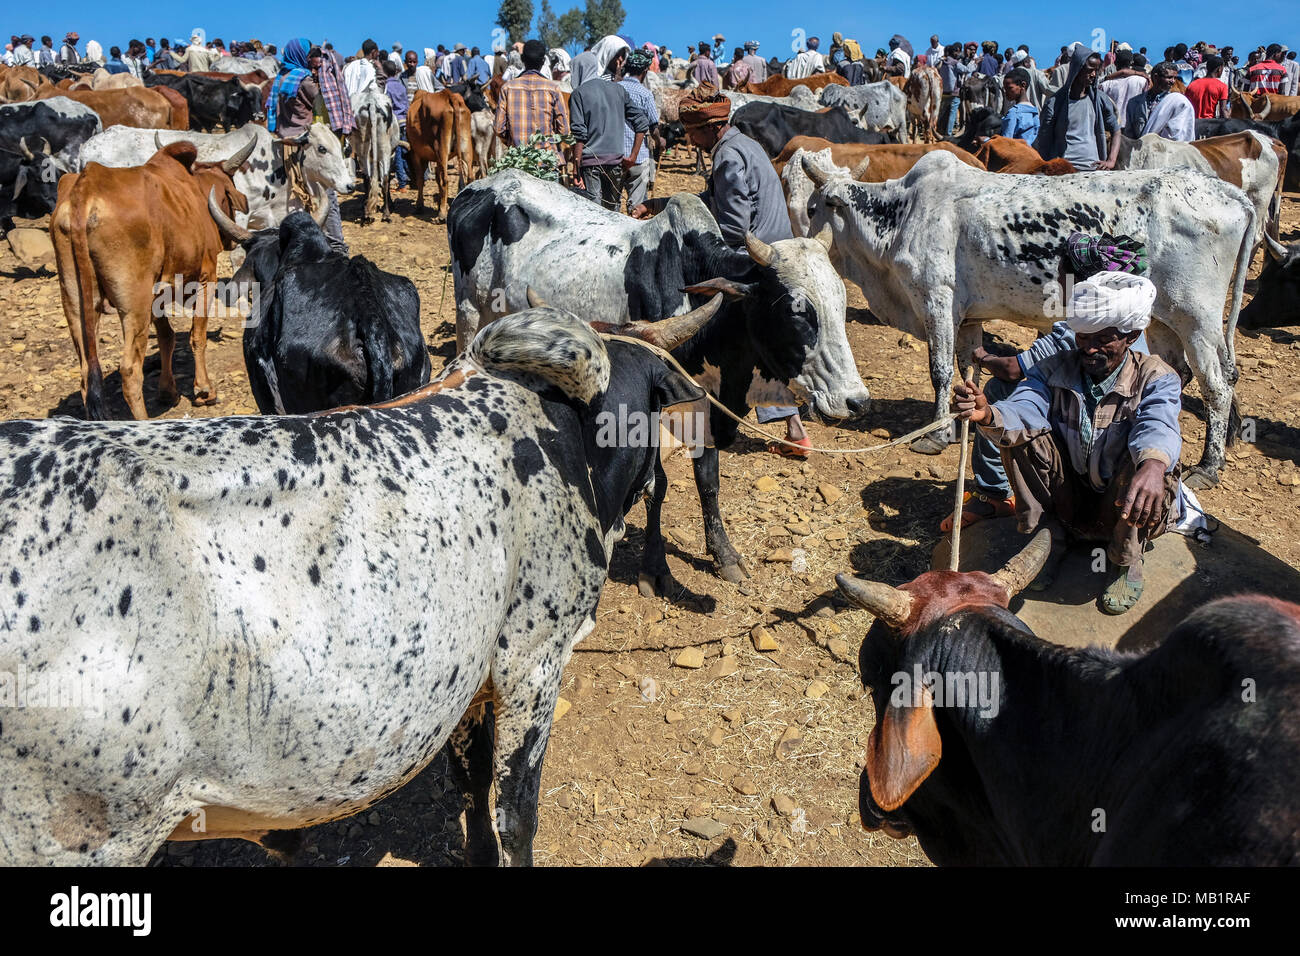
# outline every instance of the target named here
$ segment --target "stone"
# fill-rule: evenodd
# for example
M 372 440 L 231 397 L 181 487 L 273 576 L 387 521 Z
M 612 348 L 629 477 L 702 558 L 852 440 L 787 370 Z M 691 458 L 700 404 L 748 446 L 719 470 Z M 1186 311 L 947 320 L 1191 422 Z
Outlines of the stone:
M 589 678 L 585 676 L 580 676 L 574 679 L 572 692 L 573 696 L 580 699 L 591 695 L 594 691 L 594 682 Z
M 722 713 L 725 720 L 731 723 L 739 722 L 743 716 L 743 711 L 739 708 L 733 708 Z
M 562 697 L 558 697 L 553 717 L 553 721 L 559 721 L 571 708 L 571 702 Z
M 819 699 L 825 695 L 829 690 L 828 685 L 819 680 L 815 680 L 806 687 L 804 694 L 805 698 L 815 700 Z
M 570 809 L 576 804 L 570 792 L 565 790 L 558 795 L 556 802 L 559 807 L 565 809 Z
M 706 816 L 711 808 L 710 804 L 706 801 L 698 800 L 687 808 L 686 814 L 688 818 L 698 818 Z
M 707 675 L 710 680 L 714 680 L 726 677 L 736 673 L 742 668 L 736 656 L 726 656 L 719 659 L 715 664 L 711 666 Z
M 722 728 L 718 727 L 711 733 L 707 739 L 707 742 L 714 747 L 720 747 L 724 740 L 724 732 Z
M 678 711 L 674 710 L 667 710 L 665 714 L 665 723 L 672 724 L 678 723 L 685 719 L 685 715 Z
M 751 631 L 751 640 L 755 651 L 763 652 L 780 650 L 780 646 L 768 629 L 760 625 L 756 625 Z
M 768 563 L 793 563 L 794 559 L 794 555 L 792 549 L 786 548 L 780 548 L 769 551 L 765 559 Z
M 636 664 L 630 661 L 620 661 L 613 664 L 613 669 L 627 679 L 632 680 L 638 676 L 638 668 Z
M 786 523 L 785 528 L 793 535 L 806 536 L 812 533 L 812 529 L 809 523 L 805 521 Z
M 769 476 L 762 476 L 754 482 L 753 486 L 756 491 L 763 493 L 774 491 L 779 487 L 779 483 L 773 478 Z
M 6 237 L 15 256 L 23 266 L 34 270 L 42 266 L 53 266 L 55 259 L 55 252 L 47 229 L 31 228 L 18 228 L 7 233 Z
M 692 776 L 699 775 L 704 769 L 704 761 L 698 758 L 694 758 L 689 760 L 684 764 L 682 769 L 685 774 Z
M 702 649 L 698 647 L 689 647 L 683 649 L 676 657 L 673 662 L 675 666 L 692 669 L 697 669 L 703 666 L 704 658 L 704 653 Z
M 853 662 L 848 642 L 838 638 L 827 641 L 826 648 L 829 653 L 837 660 L 847 663 Z
M 823 538 L 828 541 L 838 541 L 845 540 L 849 534 L 845 529 L 838 527 L 834 527 L 826 530 L 823 535 Z
M 681 825 L 681 829 L 685 832 L 706 840 L 711 840 L 719 836 L 726 831 L 726 827 L 715 820 L 707 817 L 696 817 L 684 821 Z
M 828 506 L 832 505 L 843 496 L 843 492 L 837 487 L 828 483 L 822 483 L 817 486 L 817 492 Z
M 779 739 L 775 747 L 775 754 L 780 759 L 785 759 L 796 752 L 802 746 L 803 740 L 800 730 L 794 726 L 788 726 Z
M 758 793 L 758 786 L 755 780 L 751 777 L 744 775 L 738 775 L 731 781 L 731 785 L 737 792 L 747 796 L 751 796 Z
M 795 802 L 789 795 L 777 793 L 771 799 L 771 804 L 774 810 L 779 814 L 783 816 L 788 816 L 792 815 L 796 808 Z

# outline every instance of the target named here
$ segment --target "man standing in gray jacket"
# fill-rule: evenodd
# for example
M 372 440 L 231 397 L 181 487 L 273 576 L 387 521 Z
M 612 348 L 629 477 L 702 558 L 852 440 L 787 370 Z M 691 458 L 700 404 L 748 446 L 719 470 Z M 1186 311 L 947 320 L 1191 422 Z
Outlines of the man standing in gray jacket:
M 644 110 L 633 101 L 624 87 L 616 82 L 628 54 L 628 48 L 625 44 L 609 61 L 603 74 L 596 73 L 581 57 L 575 59 L 572 80 L 573 91 L 570 98 L 570 130 L 575 139 L 574 160 L 586 195 L 611 210 L 617 210 L 623 173 L 634 165 L 649 128 L 649 120 Z M 630 154 L 624 154 L 624 123 L 634 132 Z

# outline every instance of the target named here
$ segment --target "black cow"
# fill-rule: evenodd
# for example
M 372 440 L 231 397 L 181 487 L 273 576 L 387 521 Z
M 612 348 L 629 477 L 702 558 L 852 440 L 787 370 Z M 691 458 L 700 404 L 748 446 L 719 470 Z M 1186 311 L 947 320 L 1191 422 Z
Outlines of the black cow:
M 1257 281 L 1257 289 L 1249 304 L 1240 311 L 1239 327 L 1247 330 L 1300 324 L 1300 243 L 1287 246 L 1265 234 L 1265 247 L 1267 251 L 1262 270 Z
M 12 217 L 35 219 L 51 213 L 56 203 L 58 178 L 64 173 L 79 167 L 80 148 L 87 140 L 101 131 L 101 122 L 94 110 L 62 96 L 48 99 L 0 106 L 0 221 L 7 232 L 12 226 Z
M 1195 120 L 1195 133 L 1196 139 L 1204 139 L 1246 131 L 1254 131 L 1273 138 L 1279 138 L 1278 124 L 1244 120 L 1233 118 L 1207 118 Z
M 389 400 L 428 383 L 431 367 L 419 324 L 419 296 L 412 281 L 380 270 L 362 256 L 348 257 L 332 250 L 318 224 L 305 212 L 292 213 L 275 228 L 249 233 L 216 210 L 217 221 L 224 234 L 241 243 L 248 256 L 233 280 L 237 288 L 251 279 L 258 283 L 260 304 L 245 329 L 243 346 L 251 390 L 262 414 L 300 414 L 350 405 L 367 405 Z
M 230 130 L 264 118 L 260 90 L 233 78 L 224 80 L 211 77 L 189 75 L 177 76 L 154 73 L 145 78 L 146 87 L 166 86 L 180 93 L 189 105 L 190 130 L 210 132 L 218 126 Z
M 1001 135 L 1002 122 L 997 113 L 986 107 L 974 107 L 969 114 L 962 132 L 959 136 L 947 137 L 943 140 L 972 154 L 976 153 L 986 139 Z
M 810 136 L 822 138 L 834 143 L 884 144 L 890 141 L 883 133 L 865 131 L 855 124 L 844 107 L 836 106 L 823 113 L 809 111 L 774 103 L 752 102 L 732 113 L 731 124 L 743 133 L 758 142 L 771 159 L 778 156 L 789 140 L 796 136 Z
M 929 857 L 940 865 L 1274 865 L 1300 861 L 1300 605 L 1255 595 L 1214 601 L 1185 618 L 1158 647 L 1145 654 L 1068 648 L 1039 639 L 1007 609 L 1010 599 L 1038 573 L 1051 545 L 1046 530 L 999 573 L 932 571 L 899 588 L 838 575 L 841 591 L 876 617 L 859 653 L 862 681 L 873 697 L 877 719 L 868 741 L 859 799 L 863 827 L 901 837 L 913 831 Z

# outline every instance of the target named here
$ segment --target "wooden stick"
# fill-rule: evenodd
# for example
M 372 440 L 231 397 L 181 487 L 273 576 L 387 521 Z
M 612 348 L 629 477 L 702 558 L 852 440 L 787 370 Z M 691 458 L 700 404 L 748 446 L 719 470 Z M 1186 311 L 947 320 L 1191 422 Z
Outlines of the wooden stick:
M 970 450 L 969 445 L 970 421 L 964 418 L 961 423 L 960 436 L 959 468 L 956 482 L 951 539 L 951 550 L 949 562 L 949 571 L 959 571 L 961 522 L 964 500 L 965 482 Z M 967 381 L 973 381 L 975 372 L 973 366 L 964 371 L 963 384 Z

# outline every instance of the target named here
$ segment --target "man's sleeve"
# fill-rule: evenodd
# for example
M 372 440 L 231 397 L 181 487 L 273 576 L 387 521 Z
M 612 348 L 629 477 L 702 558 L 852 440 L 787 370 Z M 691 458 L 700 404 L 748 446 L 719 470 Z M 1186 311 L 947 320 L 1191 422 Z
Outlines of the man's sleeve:
M 723 156 L 715 164 L 710 183 L 711 208 L 718 223 L 724 241 L 733 248 L 741 246 L 751 224 L 753 201 L 743 163 L 733 156 Z
M 1102 108 L 1104 129 L 1113 135 L 1118 133 L 1120 128 L 1116 110 L 1113 103 L 1108 95 L 1103 95 L 1099 98 L 1099 102 Z
M 571 132 L 576 140 L 585 144 L 588 139 L 588 120 L 584 105 L 584 100 L 580 89 L 572 93 L 569 101 Z
M 643 108 L 635 102 L 625 89 L 620 87 L 623 95 L 625 120 L 634 133 L 646 133 L 650 127 L 647 115 Z
M 1181 436 L 1178 419 L 1181 408 L 1181 378 L 1172 371 L 1155 379 L 1144 388 L 1129 436 L 1129 451 L 1136 465 L 1153 458 L 1161 461 L 1167 474 L 1178 463 L 1181 452 Z
M 1035 368 L 1021 381 L 1007 398 L 990 406 L 992 417 L 990 423 L 976 427 L 998 447 L 1007 448 L 1022 445 L 1050 431 L 1051 427 L 1048 415 L 1051 403 L 1050 389 L 1039 369 Z
M 509 145 L 511 142 L 509 134 L 510 127 L 509 122 L 509 113 L 507 107 L 507 97 L 503 89 L 496 106 L 494 129 L 496 135 L 502 140 L 503 144 Z
M 1054 322 L 1052 326 L 1052 331 L 1040 337 L 1028 348 L 1015 357 L 1020 364 L 1020 374 L 1028 375 L 1030 369 L 1049 356 L 1068 351 L 1074 347 L 1074 331 L 1068 322 Z
M 569 111 L 562 94 L 557 90 L 553 95 L 554 99 L 553 114 L 553 130 L 562 135 L 570 133 L 570 124 Z
M 1055 97 L 1050 97 L 1044 100 L 1040 113 L 1040 124 L 1038 134 L 1032 144 L 1033 149 L 1045 160 L 1055 158 L 1054 154 L 1050 156 L 1053 146 L 1053 138 L 1052 131 L 1055 108 Z

